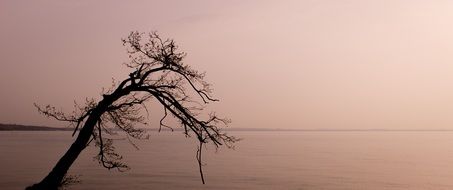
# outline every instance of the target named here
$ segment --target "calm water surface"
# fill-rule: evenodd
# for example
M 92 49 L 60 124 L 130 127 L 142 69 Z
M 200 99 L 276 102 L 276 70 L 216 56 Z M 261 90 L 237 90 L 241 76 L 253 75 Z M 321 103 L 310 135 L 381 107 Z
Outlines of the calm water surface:
M 186 139 L 178 132 L 151 133 L 150 140 L 139 142 L 140 150 L 136 150 L 124 140 L 117 141 L 118 149 L 132 169 L 126 172 L 109 171 L 101 167 L 92 159 L 95 154 L 95 149 L 91 147 L 84 152 L 71 169 L 70 174 L 80 175 L 81 184 L 73 185 L 70 189 L 222 189 L 272 189 L 329 190 L 372 189 L 381 190 L 418 189 L 431 190 L 453 189 L 453 132 L 333 132 L 300 132 L 231 132 L 235 135 L 245 139 L 237 144 L 236 150 L 223 149 L 216 153 L 212 147 L 208 147 L 205 156 L 205 170 L 206 185 L 201 184 L 195 157 L 196 144 L 190 139 Z M 43 178 L 73 140 L 70 136 L 70 132 L 0 132 L 0 189 L 21 189 Z

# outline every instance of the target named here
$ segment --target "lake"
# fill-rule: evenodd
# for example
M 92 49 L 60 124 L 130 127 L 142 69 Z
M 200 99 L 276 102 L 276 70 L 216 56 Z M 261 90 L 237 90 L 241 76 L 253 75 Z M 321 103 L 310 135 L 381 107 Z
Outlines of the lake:
M 204 169 L 206 185 L 201 184 L 196 157 L 196 144 L 193 139 L 185 139 L 180 132 L 150 132 L 150 139 L 138 142 L 139 150 L 128 144 L 127 140 L 120 140 L 116 142 L 119 151 L 124 156 L 124 160 L 132 169 L 125 172 L 109 171 L 101 167 L 93 159 L 97 151 L 91 146 L 85 150 L 70 170 L 70 174 L 77 175 L 82 182 L 69 187 L 69 189 L 162 189 L 168 190 L 185 189 L 218 189 L 223 190 L 242 189 L 327 190 L 373 189 L 380 190 L 421 189 L 426 190 L 453 189 L 453 132 L 449 131 L 252 131 L 230 132 L 231 134 L 244 139 L 238 143 L 235 150 L 220 149 L 217 153 L 212 146 L 207 148 L 204 158 Z M 26 186 L 42 179 L 69 146 L 73 139 L 70 132 L 9 132 L 0 132 L 0 189 L 22 189 Z

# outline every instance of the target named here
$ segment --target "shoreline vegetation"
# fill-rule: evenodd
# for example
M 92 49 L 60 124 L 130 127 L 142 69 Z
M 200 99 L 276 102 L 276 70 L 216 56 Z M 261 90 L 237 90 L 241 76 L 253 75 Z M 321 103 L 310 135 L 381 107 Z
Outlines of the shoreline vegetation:
M 440 131 L 453 132 L 453 129 L 291 129 L 285 128 L 281 129 L 275 128 L 229 128 L 224 131 L 302 131 L 311 132 L 309 131 L 317 132 L 317 131 L 321 132 L 325 131 L 326 132 L 332 131 L 333 132 L 362 132 L 375 131 L 379 132 L 380 131 L 384 132 L 387 131 L 392 132 L 396 132 L 400 131 L 403 132 L 408 131 L 421 132 Z M 0 131 L 73 131 L 73 128 L 54 127 L 42 126 L 25 125 L 15 124 L 0 124 Z M 158 131 L 158 128 L 145 128 L 146 131 Z M 173 131 L 170 129 L 166 129 L 162 128 L 162 131 Z M 174 131 L 181 131 L 184 129 L 175 128 Z

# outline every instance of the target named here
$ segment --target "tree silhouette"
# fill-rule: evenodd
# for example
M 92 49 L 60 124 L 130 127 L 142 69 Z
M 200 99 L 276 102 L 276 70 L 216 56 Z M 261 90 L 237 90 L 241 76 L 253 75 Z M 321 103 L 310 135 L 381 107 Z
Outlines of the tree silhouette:
M 217 148 L 222 145 L 231 148 L 238 139 L 225 133 L 221 129 L 227 126 L 230 120 L 218 117 L 215 113 L 208 114 L 207 118 L 202 120 L 204 105 L 210 102 L 219 101 L 211 96 L 211 85 L 204 80 L 205 74 L 193 69 L 182 61 L 186 54 L 179 51 L 173 40 L 169 39 L 164 40 L 155 32 L 147 34 L 132 31 L 127 38 L 122 40 L 128 51 L 130 62 L 125 64 L 132 71 L 127 78 L 120 82 L 113 82 L 112 87 L 102 94 L 102 98 L 99 102 L 94 99 L 87 99 L 83 106 L 75 104 L 75 109 L 73 113 L 67 114 L 49 105 L 45 106 L 35 105 L 40 113 L 60 121 L 69 122 L 74 129 L 73 136 L 77 133 L 77 138 L 46 177 L 41 181 L 26 189 L 58 189 L 61 185 L 69 168 L 83 150 L 92 143 L 98 148 L 99 152 L 96 158 L 103 167 L 110 169 L 116 168 L 121 171 L 128 168 L 126 164 L 121 161 L 121 155 L 117 154 L 112 139 L 107 137 L 115 134 L 117 130 L 124 132 L 128 138 L 143 139 L 149 137 L 144 130 L 135 126 L 146 123 L 147 103 L 155 99 L 163 108 L 164 114 L 160 121 L 159 131 L 164 127 L 172 129 L 172 127 L 182 127 L 186 137 L 195 136 L 199 143 L 196 157 L 198 162 L 202 181 L 204 183 L 203 173 L 201 168 L 202 146 L 210 142 Z M 165 123 L 167 116 L 173 116 L 178 122 L 178 126 L 170 126 Z

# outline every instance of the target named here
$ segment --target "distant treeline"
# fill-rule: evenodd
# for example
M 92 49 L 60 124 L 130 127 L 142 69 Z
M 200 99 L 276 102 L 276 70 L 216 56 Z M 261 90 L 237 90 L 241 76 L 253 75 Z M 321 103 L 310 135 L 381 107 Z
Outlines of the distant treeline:
M 41 126 L 33 126 L 25 125 L 7 124 L 0 124 L 0 131 L 70 131 L 74 129 L 68 128 L 60 128 Z

